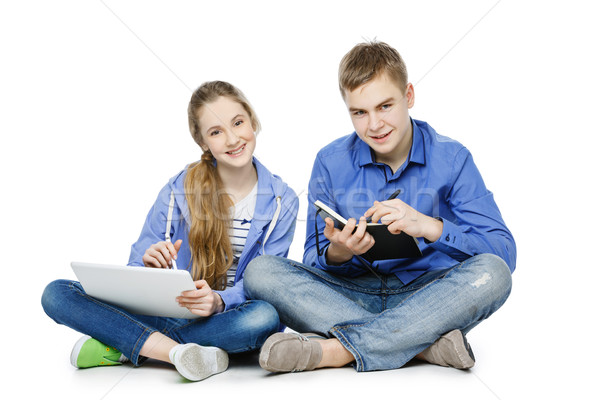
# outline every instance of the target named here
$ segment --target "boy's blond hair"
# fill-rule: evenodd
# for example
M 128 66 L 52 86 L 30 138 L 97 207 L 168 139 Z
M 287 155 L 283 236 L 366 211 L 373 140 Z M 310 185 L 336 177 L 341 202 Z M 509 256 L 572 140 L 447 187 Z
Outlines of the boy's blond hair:
M 399 88 L 404 92 L 408 82 L 406 65 L 397 50 L 383 42 L 373 41 L 357 44 L 343 57 L 340 63 L 338 75 L 339 87 L 342 97 L 345 97 L 346 91 L 352 91 L 384 73 L 394 82 L 398 84 Z

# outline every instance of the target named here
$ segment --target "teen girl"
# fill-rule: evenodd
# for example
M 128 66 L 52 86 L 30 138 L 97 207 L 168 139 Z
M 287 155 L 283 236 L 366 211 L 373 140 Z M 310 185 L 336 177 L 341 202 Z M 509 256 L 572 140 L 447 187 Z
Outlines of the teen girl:
M 147 218 L 138 241 L 132 245 L 129 265 L 153 268 L 171 268 L 175 265 L 188 270 L 194 279 L 197 290 L 183 292 L 177 302 L 202 318 L 180 319 L 135 315 L 86 295 L 79 282 L 58 279 L 47 286 L 42 297 L 43 310 L 54 320 L 85 334 L 76 344 L 71 355 L 71 363 L 78 368 L 118 364 L 130 359 L 137 366 L 149 357 L 172 363 L 180 374 L 190 380 L 197 381 L 225 370 L 228 365 L 228 354 L 259 349 L 267 337 L 279 329 L 279 320 L 275 309 L 267 302 L 246 300 L 243 288 L 243 273 L 249 261 L 262 254 L 286 256 L 294 233 L 298 201 L 294 192 L 278 177 L 270 173 L 253 155 L 260 125 L 254 111 L 242 93 L 228 82 L 206 82 L 193 93 L 187 110 L 191 135 L 203 151 L 201 160 L 190 165 L 171 179 L 161 191 Z

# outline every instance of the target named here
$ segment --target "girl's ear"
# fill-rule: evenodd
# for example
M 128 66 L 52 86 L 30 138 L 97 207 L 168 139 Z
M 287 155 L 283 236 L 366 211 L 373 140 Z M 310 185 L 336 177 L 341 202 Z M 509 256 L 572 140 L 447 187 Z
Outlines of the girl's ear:
M 209 147 L 205 144 L 203 140 L 199 140 L 198 143 L 203 152 L 205 152 L 209 151 Z

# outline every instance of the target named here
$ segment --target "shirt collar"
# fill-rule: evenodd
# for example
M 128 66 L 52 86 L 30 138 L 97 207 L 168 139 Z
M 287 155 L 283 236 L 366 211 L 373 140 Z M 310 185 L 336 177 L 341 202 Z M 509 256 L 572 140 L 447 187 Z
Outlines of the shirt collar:
M 425 145 L 423 132 L 413 119 L 411 118 L 412 125 L 413 129 L 413 141 L 409 158 L 409 162 L 425 165 Z
M 413 130 L 413 139 L 408 161 L 408 163 L 412 163 L 425 164 L 425 157 L 423 133 L 414 120 L 411 117 L 411 121 Z M 374 164 L 371 148 L 359 137 L 358 147 L 359 165 L 362 167 L 368 164 Z

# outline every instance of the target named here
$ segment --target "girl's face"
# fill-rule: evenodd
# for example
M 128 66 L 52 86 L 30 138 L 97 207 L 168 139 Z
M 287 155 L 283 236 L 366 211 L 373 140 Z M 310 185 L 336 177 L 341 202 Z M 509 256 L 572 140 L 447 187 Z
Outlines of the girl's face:
M 217 168 L 236 169 L 246 167 L 252 163 L 252 157 L 256 143 L 256 138 L 250 117 L 241 104 L 227 97 L 220 96 L 216 101 L 204 105 L 199 112 L 199 126 L 201 131 L 203 151 L 210 150 L 217 162 Z

